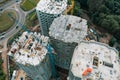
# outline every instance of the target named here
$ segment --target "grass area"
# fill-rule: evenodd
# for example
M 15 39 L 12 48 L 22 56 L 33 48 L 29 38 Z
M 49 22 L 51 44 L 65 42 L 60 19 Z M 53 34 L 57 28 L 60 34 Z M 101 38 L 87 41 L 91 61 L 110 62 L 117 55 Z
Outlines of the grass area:
M 39 1 L 40 0 L 22 0 L 21 5 L 21 7 L 24 11 L 28 11 L 34 8 L 35 6 L 36 8 L 36 6 Z
M 15 21 L 11 18 L 8 16 L 8 13 L 12 14 L 11 15 L 16 17 L 15 13 L 11 12 L 6 12 L 6 11 L 2 13 L 0 13 L 0 32 L 6 31 L 7 30 L 13 25 Z
M 34 11 L 28 15 L 26 21 L 25 25 L 27 26 L 25 27 L 29 27 L 28 28 L 36 25 L 37 20 L 38 20 L 37 16 L 36 11 Z

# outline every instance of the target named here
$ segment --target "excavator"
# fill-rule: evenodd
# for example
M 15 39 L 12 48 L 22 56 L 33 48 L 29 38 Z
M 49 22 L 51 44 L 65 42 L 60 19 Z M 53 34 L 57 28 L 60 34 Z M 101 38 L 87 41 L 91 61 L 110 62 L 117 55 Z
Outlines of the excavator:
M 74 0 L 71 0 L 71 5 L 67 6 L 67 8 L 64 12 L 65 15 L 69 14 L 68 13 L 69 11 L 72 16 L 73 12 L 74 6 L 74 3 L 75 5 Z

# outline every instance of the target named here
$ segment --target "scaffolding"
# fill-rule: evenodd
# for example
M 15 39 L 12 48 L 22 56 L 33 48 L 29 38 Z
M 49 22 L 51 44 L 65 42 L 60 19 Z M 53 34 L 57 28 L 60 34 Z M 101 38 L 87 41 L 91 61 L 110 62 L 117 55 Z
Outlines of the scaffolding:
M 25 32 L 17 39 L 16 40 L 18 41 L 13 42 L 12 47 L 8 54 L 10 56 L 11 56 L 16 63 L 18 67 L 24 70 L 28 76 L 32 78 L 34 80 L 49 80 L 52 75 L 53 75 L 55 79 L 56 77 L 56 71 L 54 65 L 54 63 L 52 59 L 53 59 L 53 56 L 49 56 L 52 55 L 52 47 L 48 44 L 49 38 L 40 34 L 41 33 L 33 32 L 35 33 L 31 32 Z

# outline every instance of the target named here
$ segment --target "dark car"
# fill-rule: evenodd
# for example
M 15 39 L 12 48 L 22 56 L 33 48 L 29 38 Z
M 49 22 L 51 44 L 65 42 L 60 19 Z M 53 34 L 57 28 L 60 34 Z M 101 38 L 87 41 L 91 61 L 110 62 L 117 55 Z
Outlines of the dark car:
M 16 30 L 18 27 L 20 26 L 16 26 Z
M 16 0 L 16 2 L 19 2 L 19 0 Z
M 6 37 L 4 36 L 0 36 L 0 40 L 4 39 Z
M 0 12 L 1 11 L 4 9 L 0 8 Z

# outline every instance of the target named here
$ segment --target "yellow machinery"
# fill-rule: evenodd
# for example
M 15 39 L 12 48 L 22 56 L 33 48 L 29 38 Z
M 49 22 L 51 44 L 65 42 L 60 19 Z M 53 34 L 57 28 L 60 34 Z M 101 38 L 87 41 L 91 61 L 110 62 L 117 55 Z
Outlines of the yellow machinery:
M 64 13 L 66 16 L 69 11 L 71 15 L 73 14 L 74 4 L 74 0 L 71 0 L 71 5 L 67 6 L 67 8 L 64 12 Z

